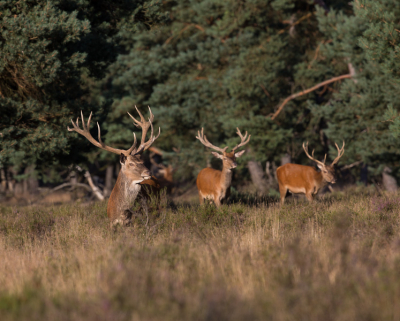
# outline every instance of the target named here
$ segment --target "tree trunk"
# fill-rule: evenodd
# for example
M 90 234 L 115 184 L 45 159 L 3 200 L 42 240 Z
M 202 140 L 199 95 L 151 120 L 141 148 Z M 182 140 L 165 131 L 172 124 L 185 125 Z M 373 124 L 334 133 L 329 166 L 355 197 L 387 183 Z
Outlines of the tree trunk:
M 78 183 L 78 179 L 77 174 L 75 170 L 72 170 L 69 175 L 70 184 L 72 185 L 76 185 Z
M 272 162 L 272 167 L 271 164 L 268 160 L 266 163 L 266 167 L 265 171 L 267 180 L 269 187 L 269 188 L 273 188 L 277 189 L 278 187 L 278 185 L 276 173 L 276 166 L 274 162 Z
M 385 167 L 382 174 L 382 183 L 386 191 L 391 192 L 396 192 L 398 188 L 396 179 L 391 175 L 390 174 L 392 171 L 389 167 L 385 166 Z
M 248 163 L 248 167 L 251 177 L 252 181 L 255 186 L 257 190 L 258 194 L 267 194 L 268 190 L 268 182 L 265 177 L 264 172 L 260 163 L 255 161 L 249 161 Z
M 36 194 L 38 191 L 38 181 L 34 176 L 34 168 L 33 166 L 29 166 L 24 169 L 25 178 L 22 183 L 23 183 L 23 194 L 26 195 Z
M 0 177 L 1 183 L 0 188 L 0 192 L 6 192 L 7 186 L 7 181 L 6 177 L 5 170 L 6 169 L 2 168 L 0 170 Z
M 105 185 L 103 193 L 104 196 L 107 197 L 110 195 L 113 188 L 113 180 L 114 166 L 112 165 L 108 165 L 106 169 L 105 181 Z
M 287 164 L 287 163 L 291 163 L 291 155 L 287 153 L 285 155 L 281 157 L 281 166 Z
M 360 172 L 360 181 L 366 186 L 368 182 L 368 166 L 367 164 L 363 164 L 361 167 Z
M 9 168 L 7 171 L 7 176 L 8 190 L 12 193 L 14 193 L 14 189 L 15 181 L 13 178 L 13 172 L 12 168 Z

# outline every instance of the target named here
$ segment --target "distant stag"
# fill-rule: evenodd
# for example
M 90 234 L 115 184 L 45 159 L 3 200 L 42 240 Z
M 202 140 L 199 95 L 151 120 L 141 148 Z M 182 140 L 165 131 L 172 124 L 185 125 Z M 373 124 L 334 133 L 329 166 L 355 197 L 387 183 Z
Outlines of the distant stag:
M 150 161 L 154 167 L 155 169 L 156 167 L 159 175 L 156 175 L 161 188 L 166 188 L 167 194 L 171 194 L 173 190 L 174 184 L 173 174 L 177 170 L 170 164 L 167 166 L 157 163 L 151 156 Z
M 131 147 L 127 150 L 118 149 L 107 146 L 101 141 L 101 133 L 99 124 L 97 122 L 98 130 L 98 141 L 92 137 L 89 131 L 92 112 L 90 115 L 86 125 L 85 124 L 83 115 L 81 111 L 82 125 L 82 130 L 79 126 L 79 117 L 75 123 L 71 120 L 73 127 L 72 129 L 68 127 L 68 131 L 75 131 L 88 139 L 93 145 L 104 150 L 120 155 L 121 168 L 116 182 L 109 199 L 107 209 L 107 213 L 111 226 L 120 225 L 128 225 L 131 221 L 133 213 L 132 210 L 134 203 L 141 191 L 141 183 L 146 180 L 149 186 L 150 184 L 156 191 L 159 186 L 155 178 L 151 176 L 150 172 L 145 166 L 141 156 L 143 152 L 149 148 L 152 144 L 160 135 L 160 128 L 158 135 L 154 137 L 152 124 L 154 117 L 149 106 L 150 118 L 146 121 L 135 105 L 135 107 L 140 117 L 140 121 L 136 120 L 132 115 L 128 113 L 133 120 L 136 127 L 140 127 L 142 131 L 141 143 L 138 147 L 135 133 L 133 133 L 134 141 Z M 146 207 L 146 203 L 147 193 L 141 195 L 142 207 Z M 146 141 L 147 132 L 150 127 L 151 131 L 150 138 Z
M 196 181 L 199 194 L 200 204 L 203 204 L 204 200 L 209 199 L 213 201 L 217 207 L 226 202 L 230 195 L 230 188 L 232 180 L 232 169 L 237 167 L 236 159 L 243 155 L 245 150 L 235 153 L 238 148 L 247 144 L 250 140 L 251 135 L 247 136 L 247 130 L 243 137 L 238 127 L 237 129 L 237 133 L 241 139 L 241 142 L 233 148 L 231 152 L 226 152 L 228 146 L 222 149 L 211 144 L 205 136 L 202 128 L 201 133 L 199 131 L 196 137 L 203 145 L 217 151 L 211 153 L 216 157 L 222 160 L 223 164 L 222 171 L 210 168 L 205 168 L 201 170 L 197 177 L 197 181 Z
M 338 155 L 330 166 L 325 164 L 326 158 L 326 153 L 325 155 L 324 162 L 319 161 L 314 158 L 314 149 L 311 157 L 308 152 L 308 141 L 306 145 L 303 142 L 303 148 L 308 158 L 316 162 L 318 167 L 321 171 L 320 172 L 316 171 L 313 167 L 289 163 L 277 168 L 277 178 L 279 185 L 281 203 L 283 206 L 287 191 L 294 194 L 300 193 L 305 194 L 307 199 L 312 202 L 313 196 L 317 194 L 320 189 L 328 183 L 334 184 L 336 181 L 334 166 L 344 154 L 344 148 L 345 144 L 344 141 L 341 150 L 335 142 L 335 144 L 338 151 Z

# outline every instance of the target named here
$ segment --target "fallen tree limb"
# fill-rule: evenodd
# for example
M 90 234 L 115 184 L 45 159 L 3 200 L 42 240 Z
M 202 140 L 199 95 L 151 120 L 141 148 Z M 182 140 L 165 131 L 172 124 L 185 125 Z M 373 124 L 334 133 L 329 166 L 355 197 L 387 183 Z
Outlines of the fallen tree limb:
M 104 197 L 99 188 L 94 184 L 90 174 L 89 171 L 85 171 L 84 175 L 87 180 L 92 191 L 95 196 L 101 201 L 105 200 L 104 199 Z
M 276 111 L 275 113 L 268 115 L 272 118 L 270 119 L 275 119 L 279 114 L 282 110 L 285 105 L 291 100 L 309 93 L 319 88 L 334 82 L 344 79 L 348 79 L 353 77 L 352 73 L 348 73 L 350 74 L 347 74 L 336 77 L 330 79 L 320 83 L 310 88 L 292 95 L 286 98 Z
M 345 166 L 340 169 L 342 170 L 346 170 L 351 168 L 355 166 L 357 166 L 362 163 L 362 161 L 358 161 L 351 164 L 347 165 L 345 165 Z
M 58 190 L 62 189 L 66 187 L 77 188 L 77 187 L 81 187 L 85 189 L 90 192 L 92 192 L 92 190 L 89 185 L 80 183 L 64 183 L 54 188 L 47 194 L 45 195 L 48 195 Z
M 91 192 L 96 196 L 98 200 L 102 201 L 104 200 L 104 196 L 99 188 L 94 184 L 89 171 L 85 170 L 84 173 L 84 175 L 87 180 L 90 187 Z M 78 170 L 78 171 L 83 172 L 83 169 L 79 166 L 78 165 L 74 167 Z

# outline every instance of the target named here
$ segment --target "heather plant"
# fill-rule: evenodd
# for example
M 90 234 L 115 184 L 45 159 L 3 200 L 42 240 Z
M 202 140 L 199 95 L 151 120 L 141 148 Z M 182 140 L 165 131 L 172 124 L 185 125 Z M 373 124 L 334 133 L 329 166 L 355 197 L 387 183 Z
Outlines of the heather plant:
M 0 267 L 0 313 L 3 320 L 41 320 L 46 319 L 69 320 L 178 320 L 291 320 L 296 319 L 319 320 L 394 320 L 398 312 L 400 245 L 399 212 L 396 195 L 386 198 L 377 195 L 348 193 L 347 196 L 327 195 L 310 204 L 303 199 L 293 199 L 282 207 L 273 202 L 249 205 L 236 202 L 218 208 L 188 203 L 165 207 L 163 212 L 148 224 L 138 219 L 129 227 L 114 231 L 108 228 L 105 202 L 44 207 L 40 206 L 0 208 L 0 253 L 3 261 Z M 391 207 L 380 206 L 390 201 Z

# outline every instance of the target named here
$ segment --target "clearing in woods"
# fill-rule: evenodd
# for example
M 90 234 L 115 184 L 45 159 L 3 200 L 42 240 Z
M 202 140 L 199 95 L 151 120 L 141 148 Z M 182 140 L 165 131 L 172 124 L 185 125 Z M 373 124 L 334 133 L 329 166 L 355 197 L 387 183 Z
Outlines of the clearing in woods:
M 0 211 L 0 313 L 3 320 L 240 320 L 394 320 L 400 318 L 400 231 L 399 227 L 400 195 L 376 195 L 367 191 L 352 189 L 342 193 L 334 193 L 310 204 L 306 201 L 290 200 L 281 209 L 277 201 L 268 203 L 238 202 L 216 208 L 212 206 L 200 207 L 196 204 L 177 204 L 176 208 L 168 208 L 157 218 L 150 217 L 149 222 L 137 218 L 131 227 L 121 228 L 114 232 L 108 228 L 105 202 L 86 205 L 68 205 L 48 207 L 3 207 Z

